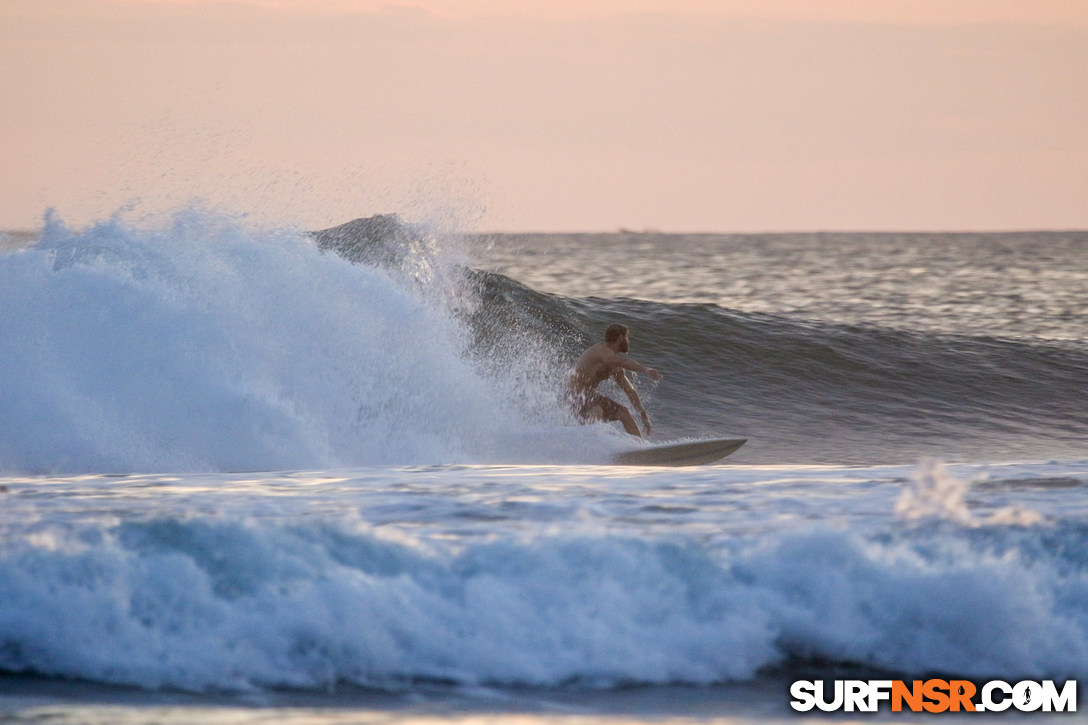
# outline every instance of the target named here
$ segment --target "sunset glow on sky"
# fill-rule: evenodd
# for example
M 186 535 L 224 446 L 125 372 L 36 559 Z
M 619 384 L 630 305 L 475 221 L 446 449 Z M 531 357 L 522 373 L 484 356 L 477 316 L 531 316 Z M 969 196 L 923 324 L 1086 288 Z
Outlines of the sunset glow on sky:
M 578 1 L 482 0 L 383 2 L 363 0 L 6 0 L 0 7 L 0 167 L 0 228 L 35 228 L 48 207 L 78 225 L 124 210 L 147 215 L 175 209 L 195 199 L 274 222 L 319 228 L 375 213 L 399 212 L 410 218 L 436 217 L 465 230 L 563 231 L 655 228 L 667 231 L 969 230 L 1088 228 L 1088 4 L 1080 0 L 681 0 Z

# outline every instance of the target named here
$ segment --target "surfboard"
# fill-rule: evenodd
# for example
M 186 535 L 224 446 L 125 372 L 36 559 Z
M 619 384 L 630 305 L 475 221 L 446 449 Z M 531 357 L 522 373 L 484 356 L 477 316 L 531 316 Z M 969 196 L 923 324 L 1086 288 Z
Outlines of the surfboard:
M 616 465 L 659 466 L 688 466 L 708 464 L 728 456 L 746 443 L 747 439 L 723 438 L 716 439 L 648 446 L 621 453 L 613 457 L 612 462 Z

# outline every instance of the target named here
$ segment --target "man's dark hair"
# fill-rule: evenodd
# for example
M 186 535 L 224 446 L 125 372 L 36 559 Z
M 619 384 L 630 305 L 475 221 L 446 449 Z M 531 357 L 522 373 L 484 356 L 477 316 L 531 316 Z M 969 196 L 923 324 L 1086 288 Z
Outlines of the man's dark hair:
M 605 343 L 612 342 L 628 334 L 628 329 L 625 325 L 619 324 L 612 324 L 607 329 L 605 333 Z

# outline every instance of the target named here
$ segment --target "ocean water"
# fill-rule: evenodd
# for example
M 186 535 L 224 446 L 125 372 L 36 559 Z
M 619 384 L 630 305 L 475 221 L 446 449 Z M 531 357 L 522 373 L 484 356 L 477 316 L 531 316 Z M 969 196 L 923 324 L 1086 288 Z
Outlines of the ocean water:
M 789 682 L 816 678 L 1082 679 L 1088 675 L 1088 318 L 1088 233 L 716 235 L 639 234 L 454 236 L 380 216 L 317 232 L 264 228 L 197 207 L 155 226 L 114 218 L 77 230 L 50 214 L 40 234 L 0 236 L 0 614 L 0 720 L 21 723 L 201 723 L 791 721 Z M 610 456 L 638 445 L 614 425 L 577 426 L 558 399 L 571 361 L 614 320 L 632 328 L 632 357 L 664 372 L 663 381 L 635 380 L 654 421 L 653 442 L 741 435 L 749 444 L 718 465 L 674 469 L 609 466 Z

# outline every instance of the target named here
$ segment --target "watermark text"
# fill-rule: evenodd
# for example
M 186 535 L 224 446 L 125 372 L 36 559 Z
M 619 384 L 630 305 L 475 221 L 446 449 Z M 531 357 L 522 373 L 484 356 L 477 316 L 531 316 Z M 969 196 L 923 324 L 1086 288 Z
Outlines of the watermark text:
M 967 680 L 928 679 L 908 681 L 898 680 L 801 680 L 793 682 L 790 689 L 792 708 L 800 713 L 816 709 L 826 712 L 877 712 L 885 703 L 893 713 L 904 711 L 937 713 L 952 712 L 1000 712 L 1012 708 L 1021 712 L 1075 712 L 1077 707 L 1077 682 L 1071 679 L 1059 685 L 1053 680 L 1008 682 L 995 680 L 979 685 Z

